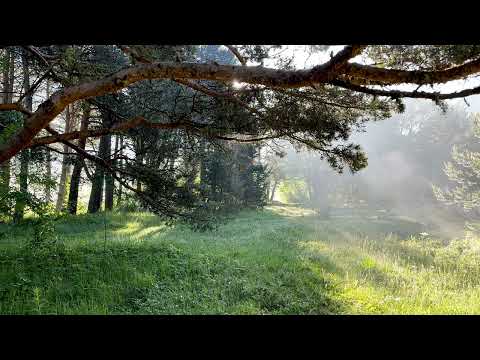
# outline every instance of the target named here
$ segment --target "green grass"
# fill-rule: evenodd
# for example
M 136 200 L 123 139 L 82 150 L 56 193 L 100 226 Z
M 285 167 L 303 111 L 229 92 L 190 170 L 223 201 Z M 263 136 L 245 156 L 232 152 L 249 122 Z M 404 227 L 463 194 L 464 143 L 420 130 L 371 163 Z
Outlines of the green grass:
M 59 251 L 33 257 L 23 249 L 23 244 L 32 234 L 31 225 L 0 225 L 0 303 L 0 314 L 406 314 L 480 314 L 480 243 L 475 236 L 448 243 L 441 239 L 418 235 L 423 230 L 420 225 L 404 219 L 391 220 L 340 218 L 321 220 L 308 210 L 286 206 L 274 206 L 261 211 L 245 211 L 213 232 L 193 232 L 185 226 L 166 227 L 156 216 L 145 213 L 112 213 L 107 216 L 107 242 L 104 242 L 104 219 L 102 215 L 85 215 L 67 218 L 56 224 L 56 228 L 62 247 Z

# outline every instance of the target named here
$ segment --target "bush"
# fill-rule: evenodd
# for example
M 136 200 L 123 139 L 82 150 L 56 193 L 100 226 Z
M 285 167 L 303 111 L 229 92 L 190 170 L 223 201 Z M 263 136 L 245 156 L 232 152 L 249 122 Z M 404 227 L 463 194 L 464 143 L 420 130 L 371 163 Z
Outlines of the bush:
M 46 257 L 51 255 L 55 256 L 61 250 L 58 241 L 58 237 L 55 230 L 55 222 L 59 216 L 55 211 L 53 205 L 49 204 L 44 204 L 35 209 L 38 216 L 30 220 L 33 227 L 33 236 L 27 239 L 24 249 L 27 255 L 30 255 L 34 257 Z

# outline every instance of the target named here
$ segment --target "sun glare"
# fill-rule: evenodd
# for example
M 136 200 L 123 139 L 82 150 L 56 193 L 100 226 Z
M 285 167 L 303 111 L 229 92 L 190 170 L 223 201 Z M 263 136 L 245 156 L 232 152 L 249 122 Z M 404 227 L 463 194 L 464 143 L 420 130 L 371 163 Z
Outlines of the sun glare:
M 239 89 L 244 87 L 244 84 L 237 81 L 238 80 L 233 80 L 232 85 L 234 89 Z

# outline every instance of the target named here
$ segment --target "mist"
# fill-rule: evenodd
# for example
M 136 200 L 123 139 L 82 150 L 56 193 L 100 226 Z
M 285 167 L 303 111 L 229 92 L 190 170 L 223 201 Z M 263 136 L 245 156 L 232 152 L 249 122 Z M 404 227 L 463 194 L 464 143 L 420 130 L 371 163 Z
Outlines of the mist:
M 318 155 L 303 149 L 295 149 L 290 145 L 281 143 L 286 156 L 277 160 L 274 171 L 281 180 L 281 184 L 275 188 L 274 200 L 286 203 L 300 203 L 317 211 L 320 217 L 366 217 L 373 221 L 390 218 L 405 219 L 420 223 L 424 232 L 435 232 L 448 237 L 461 236 L 467 214 L 457 207 L 448 206 L 438 201 L 432 189 L 432 184 L 446 190 L 451 184 L 444 171 L 445 163 L 452 160 L 452 149 L 454 145 L 467 146 L 471 151 L 479 150 L 472 131 L 473 115 L 460 103 L 450 104 L 447 109 L 442 109 L 429 101 L 410 100 L 405 102 L 406 108 L 404 113 L 396 114 L 387 120 L 366 122 L 361 128 L 356 129 L 347 142 L 359 144 L 368 157 L 368 165 L 356 173 L 346 170 L 340 174 L 331 168 L 325 159 Z

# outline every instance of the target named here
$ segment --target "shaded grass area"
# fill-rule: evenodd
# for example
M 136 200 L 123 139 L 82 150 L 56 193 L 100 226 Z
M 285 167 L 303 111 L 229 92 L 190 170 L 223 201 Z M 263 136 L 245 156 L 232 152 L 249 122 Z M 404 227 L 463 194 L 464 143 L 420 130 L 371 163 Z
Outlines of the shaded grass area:
M 320 219 L 311 211 L 291 206 L 273 206 L 261 211 L 244 211 L 212 232 L 194 232 L 182 225 L 168 227 L 156 216 L 145 213 L 111 213 L 106 215 L 83 215 L 64 219 L 55 225 L 61 246 L 58 251 L 34 257 L 21 247 L 33 231 L 28 224 L 20 226 L 0 225 L 0 238 L 0 313 L 7 314 L 372 314 L 476 314 L 480 313 L 480 241 L 472 234 L 447 244 L 429 235 L 419 235 L 422 226 L 412 221 L 351 218 Z M 107 225 L 107 238 L 105 243 L 104 220 Z
M 39 258 L 28 256 L 22 251 L 21 244 L 29 234 L 28 226 L 3 229 L 6 234 L 1 241 L 0 313 L 7 314 L 311 314 L 326 314 L 339 312 L 342 305 L 332 298 L 328 290 L 329 284 L 301 262 L 295 240 L 302 234 L 303 228 L 295 222 L 293 216 L 285 217 L 271 210 L 260 212 L 244 212 L 214 232 L 198 233 L 181 224 L 169 229 L 156 216 L 148 214 L 107 214 L 107 242 L 104 243 L 104 220 L 102 216 L 85 215 L 64 220 L 56 226 L 63 249 L 56 254 Z

